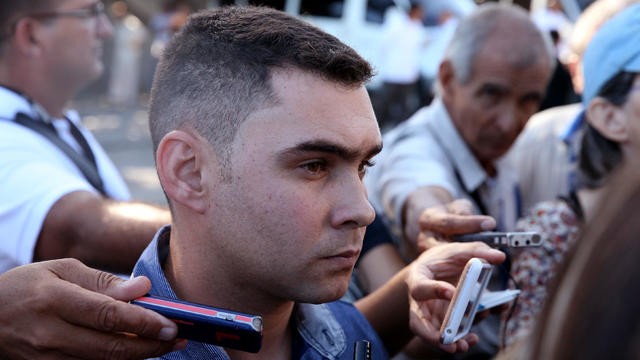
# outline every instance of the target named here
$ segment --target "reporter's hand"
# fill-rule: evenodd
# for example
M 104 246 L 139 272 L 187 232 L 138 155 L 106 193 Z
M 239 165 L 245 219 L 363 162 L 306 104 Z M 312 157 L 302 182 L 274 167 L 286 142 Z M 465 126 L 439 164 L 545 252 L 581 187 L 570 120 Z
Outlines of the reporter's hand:
M 455 284 L 469 259 L 475 257 L 483 259 L 492 264 L 499 264 L 506 258 L 504 253 L 478 241 L 471 243 L 452 243 L 439 245 L 424 252 L 412 263 L 407 278 L 407 284 L 409 293 L 410 315 L 410 327 L 415 334 L 430 344 L 450 353 L 465 352 L 479 341 L 475 334 L 468 334 L 454 344 L 444 345 L 439 342 L 440 335 L 439 331 L 445 316 L 448 305 L 455 291 Z
M 157 356 L 185 346 L 186 341 L 176 341 L 177 327 L 173 322 L 149 310 L 125 302 L 143 295 L 150 290 L 151 284 L 147 278 L 141 277 L 125 281 L 116 276 L 87 267 L 75 259 L 62 259 L 24 265 L 0 275 L 0 354 L 0 358 L 17 359 L 139 359 Z
M 478 215 L 474 215 L 473 206 L 467 199 L 458 199 L 444 205 L 431 207 L 424 210 L 421 215 L 419 221 L 420 231 L 417 241 L 417 249 L 421 252 L 443 243 L 450 242 L 453 235 L 471 233 L 491 230 L 495 228 L 496 224 L 495 220 L 490 216 Z

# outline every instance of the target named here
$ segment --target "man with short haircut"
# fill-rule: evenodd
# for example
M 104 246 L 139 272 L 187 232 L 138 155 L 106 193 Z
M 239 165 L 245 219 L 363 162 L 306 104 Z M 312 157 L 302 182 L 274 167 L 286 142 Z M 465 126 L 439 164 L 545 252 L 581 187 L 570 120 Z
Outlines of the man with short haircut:
M 373 156 L 382 148 L 379 129 L 364 84 L 373 74 L 368 63 L 333 36 L 281 12 L 266 8 L 231 7 L 195 13 L 167 46 L 157 69 L 151 96 L 150 124 L 159 177 L 172 209 L 173 223 L 159 231 L 134 268 L 134 275 L 147 275 L 153 284 L 150 293 L 262 316 L 264 325 L 263 345 L 258 355 L 191 341 L 183 351 L 168 354 L 167 359 L 207 358 L 212 359 L 353 359 L 355 340 L 370 340 L 373 359 L 385 359 L 390 345 L 401 346 L 410 338 L 407 290 L 418 299 L 451 299 L 454 286 L 443 281 L 459 274 L 469 257 L 481 257 L 495 264 L 503 260 L 503 254 L 482 244 L 455 244 L 424 255 L 413 266 L 400 272 L 377 293 L 353 305 L 336 300 L 345 294 L 366 227 L 373 220 L 374 211 L 368 201 L 362 179 Z M 438 325 L 444 314 L 444 307 L 414 303 L 413 329 L 420 328 L 424 337 L 437 346 Z M 446 352 L 465 351 L 478 339 L 470 334 L 453 345 L 440 345 Z
M 28 262 L 73 256 L 90 266 L 123 273 L 128 273 L 155 231 L 170 220 L 169 211 L 144 204 L 132 203 L 126 185 L 111 161 L 92 135 L 82 124 L 77 113 L 64 108 L 78 91 L 103 73 L 102 42 L 112 34 L 112 28 L 105 14 L 102 2 L 93 0 L 21 0 L 0 2 L 0 154 L 0 227 L 7 236 L 0 244 L 0 272 Z

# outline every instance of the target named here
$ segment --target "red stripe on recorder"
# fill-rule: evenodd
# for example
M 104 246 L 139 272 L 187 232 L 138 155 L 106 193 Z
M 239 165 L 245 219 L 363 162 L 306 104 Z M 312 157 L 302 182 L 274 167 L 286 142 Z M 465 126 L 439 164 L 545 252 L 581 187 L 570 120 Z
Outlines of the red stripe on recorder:
M 238 341 L 240 340 L 240 336 L 235 334 L 231 334 L 219 332 L 216 332 L 216 339 L 219 343 L 223 338 L 226 338 Z
M 209 309 L 178 303 L 159 299 L 146 297 L 142 297 L 137 299 L 138 301 L 142 301 L 158 305 L 187 311 L 201 314 L 215 316 L 217 315 L 217 311 Z

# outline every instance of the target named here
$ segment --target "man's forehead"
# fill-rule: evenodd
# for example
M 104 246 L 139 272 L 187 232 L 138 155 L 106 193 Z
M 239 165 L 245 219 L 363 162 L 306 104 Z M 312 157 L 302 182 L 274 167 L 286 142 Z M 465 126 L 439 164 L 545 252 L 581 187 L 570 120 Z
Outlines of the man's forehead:
M 549 62 L 544 55 L 540 55 L 537 59 L 531 59 L 524 62 L 512 61 L 498 53 L 494 53 L 484 52 L 473 62 L 471 75 L 467 83 L 476 86 L 492 85 L 506 87 L 511 87 L 516 84 L 527 87 L 531 85 L 533 87 L 545 86 L 551 69 Z M 527 81 L 522 83 L 523 77 L 528 77 Z
M 53 7 L 58 8 L 64 7 L 65 8 L 78 8 L 82 7 L 96 3 L 101 1 L 93 0 L 60 0 L 56 1 L 52 1 L 51 4 Z
M 356 87 L 347 87 L 305 72 L 295 70 L 289 73 L 275 72 L 272 77 L 272 85 L 275 93 L 276 101 L 251 113 L 245 122 L 248 127 L 256 127 L 256 132 L 271 129 L 264 135 L 271 137 L 280 137 L 279 142 L 288 146 L 301 143 L 320 140 L 332 142 L 343 147 L 357 147 L 380 143 L 380 134 L 366 89 L 362 86 Z

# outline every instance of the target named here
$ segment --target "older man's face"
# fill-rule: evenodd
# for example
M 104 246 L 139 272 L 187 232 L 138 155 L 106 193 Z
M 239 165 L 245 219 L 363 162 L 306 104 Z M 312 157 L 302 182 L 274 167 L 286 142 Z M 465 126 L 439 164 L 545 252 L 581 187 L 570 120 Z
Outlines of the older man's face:
M 374 211 L 369 203 L 362 180 L 369 160 L 381 148 L 381 138 L 366 90 L 362 87 L 349 89 L 298 70 L 277 71 L 272 77 L 272 85 L 280 102 L 276 105 L 254 112 L 241 125 L 233 143 L 230 161 L 230 181 L 215 184 L 211 204 L 216 210 L 211 222 L 211 252 L 217 265 L 227 269 L 225 273 L 232 281 L 261 294 L 255 297 L 316 303 L 335 300 L 345 293 L 353 267 L 361 249 L 365 228 L 374 219 Z M 204 175 L 213 180 L 218 174 Z
M 531 116 L 539 109 L 550 73 L 549 57 L 543 53 L 539 55 L 539 60 L 528 67 L 515 66 L 508 58 L 511 54 L 505 54 L 503 45 L 494 46 L 489 38 L 485 47 L 475 56 L 470 79 L 463 85 L 453 78 L 449 87 L 444 87 L 449 104 L 448 108 L 453 122 L 475 156 L 483 165 L 490 164 L 509 149 Z M 508 51 L 518 51 L 516 48 Z
M 41 18 L 43 51 L 43 57 L 50 71 L 59 81 L 61 86 L 82 86 L 96 79 L 102 74 L 104 66 L 102 60 L 103 40 L 111 36 L 113 31 L 111 24 L 104 14 L 95 14 L 96 6 L 100 6 L 101 1 L 89 0 L 66 0 L 55 2 L 54 8 L 42 10 L 49 16 Z M 34 10 L 35 18 L 38 19 L 38 9 Z

